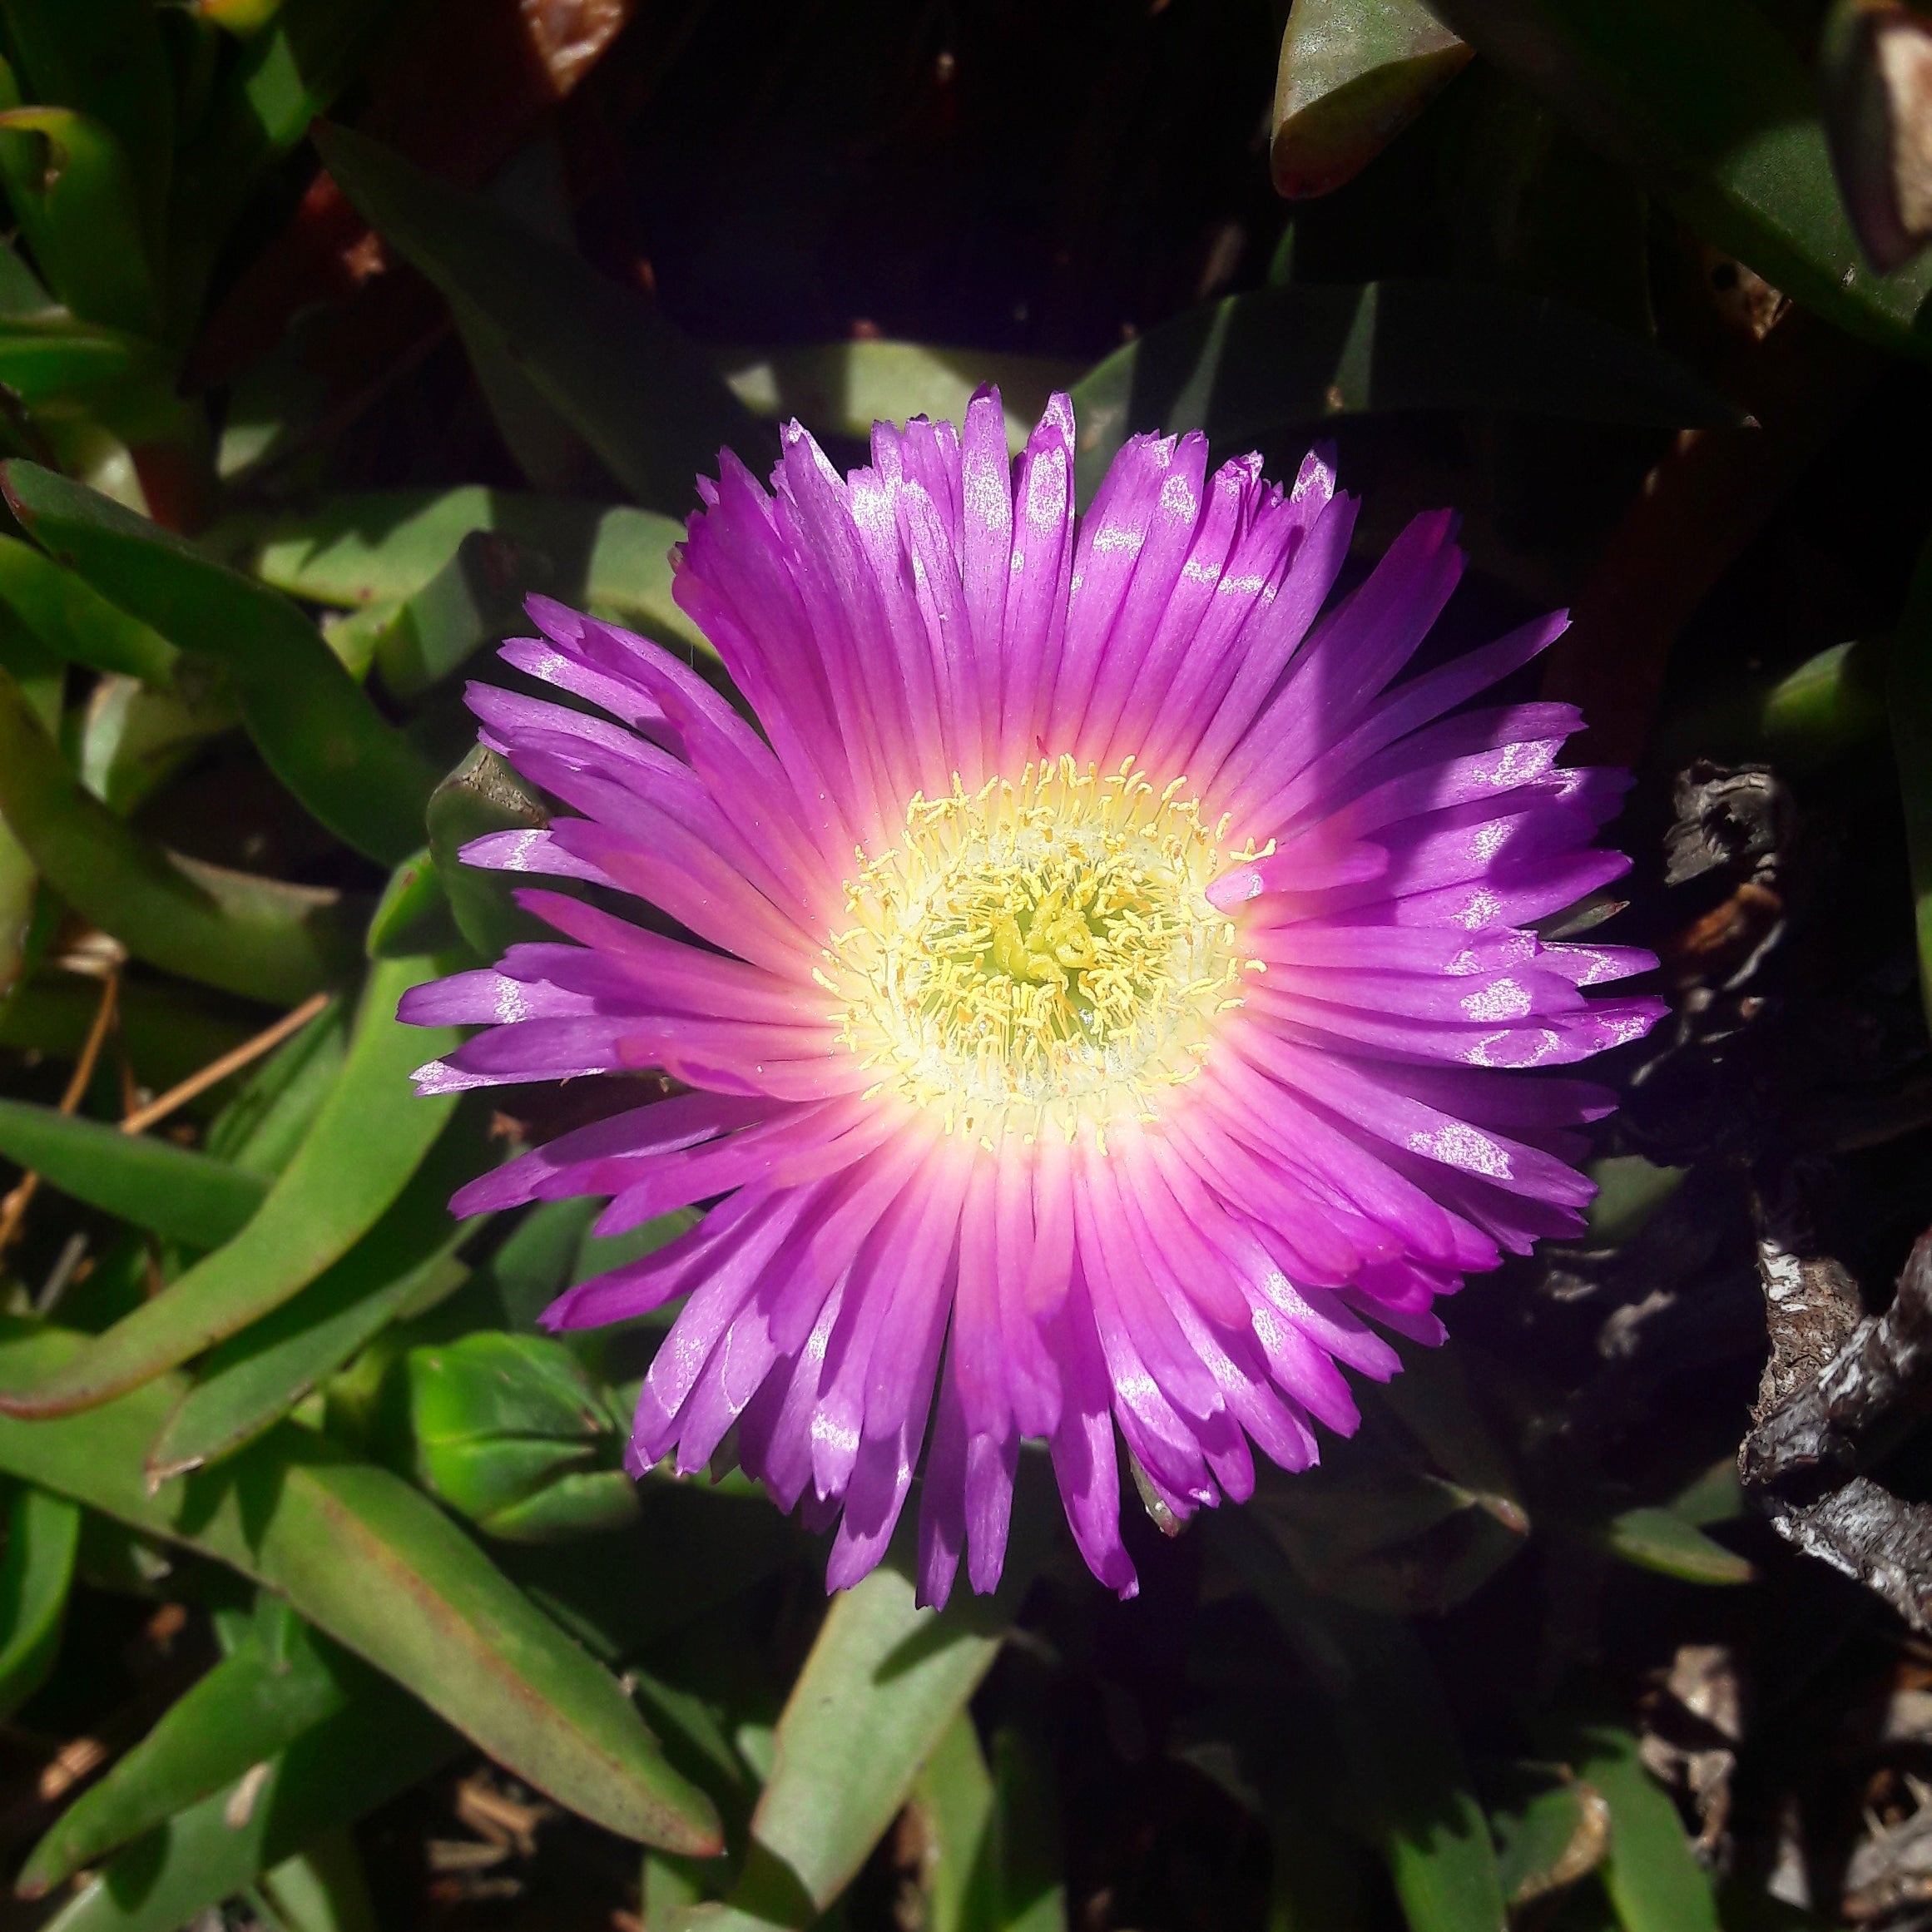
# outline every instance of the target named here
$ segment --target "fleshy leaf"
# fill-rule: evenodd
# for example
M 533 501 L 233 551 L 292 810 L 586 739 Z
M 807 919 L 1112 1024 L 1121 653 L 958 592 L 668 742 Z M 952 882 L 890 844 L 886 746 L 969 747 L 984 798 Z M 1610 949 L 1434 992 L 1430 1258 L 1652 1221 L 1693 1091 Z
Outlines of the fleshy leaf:
M 159 335 L 163 324 L 163 299 L 150 250 L 136 171 L 119 140 L 98 121 L 68 108 L 37 105 L 13 107 L 0 112 L 0 171 L 4 173 L 11 203 L 52 287 L 76 315 L 142 335 Z
M 407 1077 L 424 1053 L 453 1050 L 454 1030 L 407 1028 L 394 1018 L 397 1001 L 405 989 L 448 968 L 440 955 L 379 962 L 370 971 L 342 1074 L 329 1093 L 299 1152 L 240 1234 L 101 1336 L 47 1383 L 31 1389 L 0 1386 L 0 1409 L 17 1415 L 57 1415 L 102 1402 L 176 1365 L 280 1306 L 348 1252 L 397 1198 L 449 1118 L 456 1097 L 416 1097 Z
M 458 1742 L 447 1728 L 412 1699 L 378 1680 L 352 1703 L 310 1729 L 271 1759 L 167 1820 L 120 1852 L 47 1925 L 66 1932 L 173 1932 L 294 1854 L 319 1832 L 351 1822 L 454 1756 Z
M 187 1544 L 284 1594 L 308 1622 L 396 1679 L 512 1771 L 585 1816 L 625 1835 L 706 1856 L 719 1847 L 711 1804 L 670 1766 L 616 1682 L 531 1601 L 436 1504 L 384 1469 L 339 1459 L 310 1433 L 286 1424 L 223 1466 L 150 1492 L 141 1464 L 146 1449 L 186 1390 L 186 1378 L 167 1375 L 86 1415 L 27 1422 L 0 1414 L 0 1467 L 150 1533 Z M 56 1381 L 84 1354 L 86 1337 L 14 1321 L 1 1328 L 0 1382 Z
M 1780 26 L 1750 0 L 1709 0 L 1689 7 L 1651 0 L 1606 10 L 1587 0 L 1431 0 L 1431 11 L 1484 55 L 1542 96 L 1589 142 L 1628 168 L 1696 234 L 1838 326 L 1896 350 L 1923 354 L 1932 339 L 1922 312 L 1932 281 L 1932 263 L 1922 259 L 1891 275 L 1875 275 L 1863 255 L 1842 205 L 1827 150 L 1816 87 Z
M 479 1137 L 459 1120 L 445 1133 L 391 1206 L 363 1238 L 301 1291 L 210 1352 L 187 1395 L 147 1453 L 149 1473 L 157 1481 L 176 1477 L 230 1454 L 266 1429 L 399 1314 L 432 1304 L 459 1286 L 467 1272 L 453 1251 L 471 1230 L 452 1223 L 446 1206 L 453 1190 L 488 1163 Z
M 225 1162 L 161 1139 L 124 1133 L 115 1127 L 31 1103 L 0 1097 L 0 1156 L 39 1172 L 48 1185 L 158 1235 L 204 1251 L 218 1248 L 240 1231 L 268 1192 L 265 1180 Z
M 276 1599 L 264 1595 L 263 1604 L 279 1611 L 282 1629 L 265 1632 L 263 1615 L 231 1652 L 177 1698 L 144 1738 L 67 1809 L 31 1852 L 15 1884 L 20 1896 L 37 1898 L 77 1871 L 242 1776 L 252 1765 L 280 1754 L 295 1739 L 343 1709 L 353 1694 L 368 1697 L 374 1679 L 366 1667 L 300 1624 Z
M 1028 1580 L 1031 1565 L 1010 1559 L 999 1592 L 986 1602 L 942 1612 L 917 1608 L 910 1578 L 885 1564 L 835 1598 L 778 1722 L 775 1765 L 753 1817 L 751 1844 L 742 1876 L 726 1905 L 699 1908 L 690 1918 L 694 1932 L 735 1932 L 763 1925 L 802 1925 L 816 1917 L 848 1885 L 910 1792 L 921 1766 L 946 1734 L 997 1654 L 1000 1630 Z
M 121 941 L 133 954 L 175 973 L 255 998 L 292 1005 L 345 970 L 357 950 L 339 894 L 208 866 L 170 855 L 121 820 L 79 785 L 13 680 L 0 671 L 0 813 L 39 871 L 71 907 Z
M 1295 0 L 1282 39 L 1274 106 L 1271 165 L 1276 192 L 1290 199 L 1322 195 L 1349 181 L 1390 141 L 1468 61 L 1472 52 L 1416 0 Z
M 57 560 L 79 570 L 98 591 L 175 642 L 219 659 L 232 680 L 245 725 L 270 766 L 308 810 L 349 844 L 385 864 L 398 864 L 420 843 L 424 810 L 436 775 L 407 739 L 380 716 L 300 611 L 277 593 L 211 561 L 187 542 L 93 492 L 32 464 L 14 461 L 0 471 L 7 500 L 24 526 Z
M 0 1559 L 0 1719 L 10 1716 L 47 1679 L 55 1662 L 77 1547 L 82 1511 L 67 1498 L 27 1484 L 15 1492 L 9 1504 L 6 1551 Z

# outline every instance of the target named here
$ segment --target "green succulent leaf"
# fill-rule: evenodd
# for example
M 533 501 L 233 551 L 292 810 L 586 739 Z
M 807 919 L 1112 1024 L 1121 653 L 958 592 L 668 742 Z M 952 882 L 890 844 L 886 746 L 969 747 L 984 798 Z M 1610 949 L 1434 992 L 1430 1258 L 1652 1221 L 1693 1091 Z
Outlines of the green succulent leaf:
M 1594 1723 L 1580 1726 L 1563 1744 L 1578 1778 L 1601 1794 L 1611 1813 L 1609 1843 L 1603 1869 L 1605 1884 L 1623 1932 L 1718 1932 L 1719 1921 L 1711 1880 L 1696 1859 L 1672 1799 L 1643 1769 L 1637 1736 L 1619 1726 Z
M 1432 12 L 1484 55 L 1550 102 L 1566 121 L 1601 151 L 1627 167 L 1697 234 L 1746 263 L 1769 282 L 1842 328 L 1894 349 L 1923 354 L 1932 339 L 1921 312 L 1932 282 L 1932 263 L 1922 259 L 1890 275 L 1875 275 L 1866 263 L 1844 209 L 1828 151 L 1817 91 L 1797 52 L 1766 12 L 1746 0 L 1714 0 L 1688 8 L 1652 0 L 1607 12 L 1586 0 L 1429 0 Z
M 1609 1845 L 1609 1811 L 1601 1793 L 1588 1784 L 1568 1776 L 1543 1786 L 1492 1816 L 1499 1839 L 1499 1864 L 1506 1892 L 1513 1905 L 1523 1905 L 1568 1887 L 1600 1867 Z
M 1416 0 L 1295 0 L 1282 39 L 1274 106 L 1271 165 L 1276 192 L 1291 199 L 1321 195 L 1341 186 L 1380 152 L 1467 62 L 1472 52 Z
M 706 1856 L 719 1849 L 716 1816 L 707 1800 L 669 1766 L 617 1682 L 529 1599 L 435 1503 L 384 1469 L 339 1459 L 308 1432 L 285 1424 L 220 1467 L 150 1492 L 143 1455 L 187 1390 L 184 1378 L 166 1375 L 90 1413 L 27 1422 L 0 1414 L 0 1467 L 146 1532 L 190 1546 L 283 1594 L 307 1621 L 395 1679 L 512 1771 L 572 1809 L 618 1833 Z M 85 1337 L 16 1321 L 0 1334 L 0 1384 L 54 1383 L 67 1375 L 89 1345 Z
M 500 534 L 542 560 L 562 598 L 664 640 L 706 651 L 710 647 L 673 599 L 671 551 L 683 537 L 682 526 L 671 518 L 622 505 L 602 506 L 469 486 L 443 493 L 400 491 L 341 495 L 308 515 L 239 519 L 210 533 L 211 544 L 260 578 L 291 594 L 352 610 L 409 599 L 423 591 L 454 559 L 465 537 L 478 531 Z
M 151 983 L 131 978 L 121 987 L 116 1018 L 130 1058 L 145 1082 L 158 1088 L 166 1087 L 246 1042 L 260 1028 L 257 1016 L 183 982 Z M 72 1063 L 77 1057 L 99 1006 L 99 986 L 74 974 L 50 973 L 27 978 L 0 1006 L 0 1046 L 39 1053 L 58 1063 Z
M 16 1489 L 8 1503 L 7 1548 L 0 1560 L 0 1720 L 11 1716 L 46 1680 L 55 1663 L 78 1543 L 82 1512 L 70 1499 L 29 1484 Z
M 173 79 L 156 12 L 150 0 L 92 0 L 79 8 L 63 0 L 4 0 L 0 14 L 20 77 L 32 100 L 84 112 L 110 131 L 124 151 L 137 182 L 146 232 L 157 242 L 170 181 L 176 135 Z
M 147 1454 L 147 1467 L 156 1482 L 176 1477 L 233 1453 L 270 1427 L 393 1320 L 452 1294 L 468 1276 L 453 1251 L 474 1229 L 452 1223 L 447 1205 L 452 1191 L 488 1163 L 480 1134 L 459 1114 L 381 1219 L 345 1255 L 286 1302 L 211 1350 L 190 1390 Z
M 131 954 L 172 972 L 253 998 L 292 1005 L 347 970 L 359 949 L 340 895 L 212 867 L 171 855 L 125 824 L 79 785 L 16 681 L 0 670 L 0 814 L 37 869 L 71 907 L 121 941 Z
M 271 1932 L 377 1932 L 379 1920 L 356 1838 L 344 1827 L 338 1827 L 318 1835 L 300 1851 L 262 1874 L 250 1899 L 263 1918 L 271 1922 Z
M 316 1835 L 360 1817 L 454 1756 L 459 1743 L 448 1729 L 411 1698 L 378 1679 L 350 1703 L 230 1784 L 170 1817 L 119 1852 L 47 1924 L 65 1932 L 172 1932 L 300 1851 Z
M 994 1786 L 969 1712 L 959 1712 L 920 1769 L 909 1801 L 920 1815 L 926 1850 L 924 1860 L 925 1926 L 929 1932 L 964 1932 L 971 1924 L 972 1885 L 993 1819 Z
M 450 1118 L 457 1097 L 415 1097 L 407 1077 L 420 1059 L 453 1048 L 454 1030 L 404 1027 L 394 1016 L 402 992 L 448 968 L 443 958 L 419 956 L 376 964 L 369 973 L 341 1075 L 330 1090 L 297 1153 L 240 1233 L 99 1338 L 47 1384 L 27 1390 L 0 1383 L 0 1409 L 20 1415 L 52 1415 L 87 1408 L 156 1377 L 281 1306 L 349 1252 L 398 1198 Z
M 67 1809 L 31 1852 L 15 1884 L 20 1896 L 39 1898 L 69 1876 L 242 1777 L 252 1766 L 276 1756 L 297 1739 L 359 1699 L 368 1700 L 382 1682 L 364 1665 L 292 1617 L 280 1600 L 264 1593 L 254 1625 L 233 1650 L 173 1702 L 147 1735 Z
M 107 673 L 119 673 L 158 686 L 171 686 L 179 652 L 155 630 L 111 604 L 77 573 L 62 567 L 36 547 L 9 537 L 0 537 L 0 599 L 57 658 Z
M 1031 1565 L 1010 1559 L 999 1592 L 988 1602 L 939 1612 L 918 1608 L 911 1580 L 889 1563 L 835 1597 L 778 1723 L 774 1768 L 752 1820 L 752 1841 L 742 1877 L 726 1905 L 699 1908 L 690 1918 L 693 1931 L 734 1932 L 764 1925 L 804 1927 L 845 1890 L 911 1791 L 923 1765 L 944 1738 L 997 1654 L 1000 1632 L 1030 1577 Z
M 166 354 L 155 344 L 124 332 L 78 322 L 63 309 L 55 308 L 50 314 L 27 318 L 0 317 L 0 380 L 19 396 L 22 404 L 44 419 L 73 419 L 89 410 L 109 414 L 126 395 L 165 381 L 168 372 Z
M 225 685 L 186 697 L 114 673 L 99 677 L 86 703 L 76 763 L 83 787 L 121 818 L 129 815 L 215 739 L 239 727 L 240 716 Z
M 245 39 L 232 60 L 222 62 L 214 97 L 199 130 L 178 156 L 167 216 L 173 311 L 186 317 L 197 315 L 221 244 L 267 166 L 296 146 L 351 77 L 357 62 L 383 23 L 399 11 L 399 0 L 283 0 L 262 29 Z
M 151 251 L 138 179 L 128 154 L 110 129 L 89 116 L 62 107 L 15 106 L 0 111 L 0 169 L 12 206 L 52 287 L 76 315 L 141 336 L 157 336 L 163 326 L 164 300 Z
M 436 775 L 401 733 L 383 719 L 306 617 L 279 594 L 204 557 L 193 546 L 92 491 L 30 463 L 15 461 L 0 469 L 0 484 L 19 520 L 55 559 L 81 572 L 98 591 L 175 642 L 219 660 L 233 683 L 245 726 L 270 767 L 309 811 L 353 847 L 389 865 L 402 861 L 421 841 L 424 811 Z
M 364 937 L 365 949 L 371 959 L 392 958 L 448 949 L 461 944 L 441 877 L 426 847 L 397 867 L 371 919 Z
M 305 1024 L 248 1073 L 209 1125 L 205 1151 L 250 1172 L 271 1178 L 280 1174 L 297 1152 L 321 1105 L 339 1075 L 346 1056 L 350 1008 L 343 996 L 334 996 Z
M 549 928 L 515 904 L 513 882 L 502 873 L 466 864 L 459 856 L 465 845 L 491 832 L 545 827 L 549 815 L 541 800 L 503 758 L 479 745 L 435 788 L 427 814 L 430 848 L 457 925 L 471 949 L 482 959 L 498 959 L 513 943 L 554 937 Z
M 240 1231 L 268 1192 L 265 1179 L 211 1156 L 43 1106 L 0 1097 L 0 1156 L 40 1173 L 47 1184 L 159 1236 L 202 1251 L 218 1248 Z
M 1604 1536 L 1612 1553 L 1627 1563 L 1694 1583 L 1736 1586 L 1753 1581 L 1756 1573 L 1750 1563 L 1669 1508 L 1646 1507 L 1624 1512 L 1610 1522 Z
M 1054 391 L 1071 389 L 1087 365 L 1048 358 L 952 349 L 912 341 L 846 340 L 800 347 L 716 352 L 716 360 L 732 390 L 749 409 L 764 417 L 798 418 L 817 430 L 866 440 L 875 420 L 902 424 L 913 415 L 959 424 L 974 391 L 984 383 L 999 387 L 1009 448 L 1021 448 Z
M 1359 1611 L 1305 1593 L 1281 1553 L 1241 1513 L 1223 1512 L 1209 1525 L 1219 1545 L 1266 1606 L 1325 1694 L 1343 1743 L 1353 1797 L 1381 1850 L 1412 1932 L 1498 1932 L 1504 1920 L 1504 1898 L 1494 1845 L 1434 1672 L 1405 1622 Z
M 696 349 L 640 297 L 604 279 L 570 252 L 484 201 L 428 178 L 396 154 L 341 126 L 319 130 L 315 139 L 334 178 L 384 238 L 436 285 L 468 326 L 488 328 L 537 389 L 642 503 L 676 513 L 691 506 L 696 476 L 714 471 L 721 446 L 755 448 L 746 414 Z

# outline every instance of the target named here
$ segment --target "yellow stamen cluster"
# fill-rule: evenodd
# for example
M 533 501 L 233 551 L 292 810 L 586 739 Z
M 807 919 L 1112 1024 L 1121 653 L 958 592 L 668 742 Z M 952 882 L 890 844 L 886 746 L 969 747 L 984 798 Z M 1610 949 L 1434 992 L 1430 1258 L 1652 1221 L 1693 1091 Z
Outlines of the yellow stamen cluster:
M 1058 1130 L 1071 1141 L 1086 1121 L 1102 1135 L 1112 1120 L 1153 1117 L 1159 1094 L 1196 1073 L 1217 1012 L 1240 1003 L 1236 926 L 1207 902 L 1204 889 L 1226 862 L 1216 850 L 1226 825 L 1210 830 L 1180 779 L 1158 791 L 1129 760 L 1107 775 L 1063 755 L 968 793 L 957 775 L 949 796 L 911 799 L 900 844 L 874 858 L 860 850 L 845 893 L 852 924 L 828 944 L 820 982 L 845 1002 L 843 1040 L 882 1072 L 877 1088 L 943 1111 L 943 1123 L 993 1146 L 1002 1133 Z

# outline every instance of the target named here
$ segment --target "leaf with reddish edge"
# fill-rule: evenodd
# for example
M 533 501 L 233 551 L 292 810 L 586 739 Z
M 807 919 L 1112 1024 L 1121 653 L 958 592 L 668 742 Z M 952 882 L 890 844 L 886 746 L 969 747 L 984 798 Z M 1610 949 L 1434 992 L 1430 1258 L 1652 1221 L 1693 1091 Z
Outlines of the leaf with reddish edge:
M 416 1097 L 408 1076 L 423 1057 L 454 1050 L 455 1030 L 405 1028 L 394 1018 L 397 1002 L 406 989 L 449 970 L 454 962 L 443 955 L 417 955 L 372 967 L 343 1070 L 294 1158 L 240 1234 L 92 1342 L 47 1381 L 32 1387 L 0 1385 L 0 1412 L 32 1417 L 63 1414 L 104 1402 L 176 1366 L 287 1302 L 350 1250 L 399 1196 L 448 1120 L 456 1097 Z
M 1295 0 L 1282 39 L 1273 113 L 1271 171 L 1276 191 L 1290 200 L 1326 194 L 1353 177 L 1390 142 L 1469 60 L 1472 51 L 1415 0 Z
M 190 1546 L 284 1594 L 306 1620 L 394 1678 L 513 1772 L 586 1817 L 626 1836 L 706 1857 L 721 1848 L 712 1805 L 668 1764 L 619 1684 L 528 1599 L 442 1510 L 402 1479 L 376 1466 L 344 1459 L 308 1432 L 286 1424 L 222 1467 L 149 1491 L 143 1454 L 186 1390 L 186 1378 L 167 1375 L 86 1415 L 27 1422 L 0 1414 L 0 1468 L 147 1533 Z M 0 1320 L 0 1380 L 52 1382 L 86 1352 L 87 1337 L 17 1320 Z

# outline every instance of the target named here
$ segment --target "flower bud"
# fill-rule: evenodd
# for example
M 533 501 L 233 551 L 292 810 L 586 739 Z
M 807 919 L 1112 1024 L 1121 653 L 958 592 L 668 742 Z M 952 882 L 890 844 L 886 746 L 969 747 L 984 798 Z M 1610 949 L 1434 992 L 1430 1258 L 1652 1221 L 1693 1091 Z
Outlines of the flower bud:
M 402 1364 L 413 1472 L 428 1490 L 491 1535 L 517 1541 L 544 1542 L 621 1525 L 633 1520 L 638 1507 L 634 1486 L 621 1466 L 622 1428 L 600 1392 L 567 1346 L 547 1338 L 484 1330 L 448 1343 L 413 1348 Z

